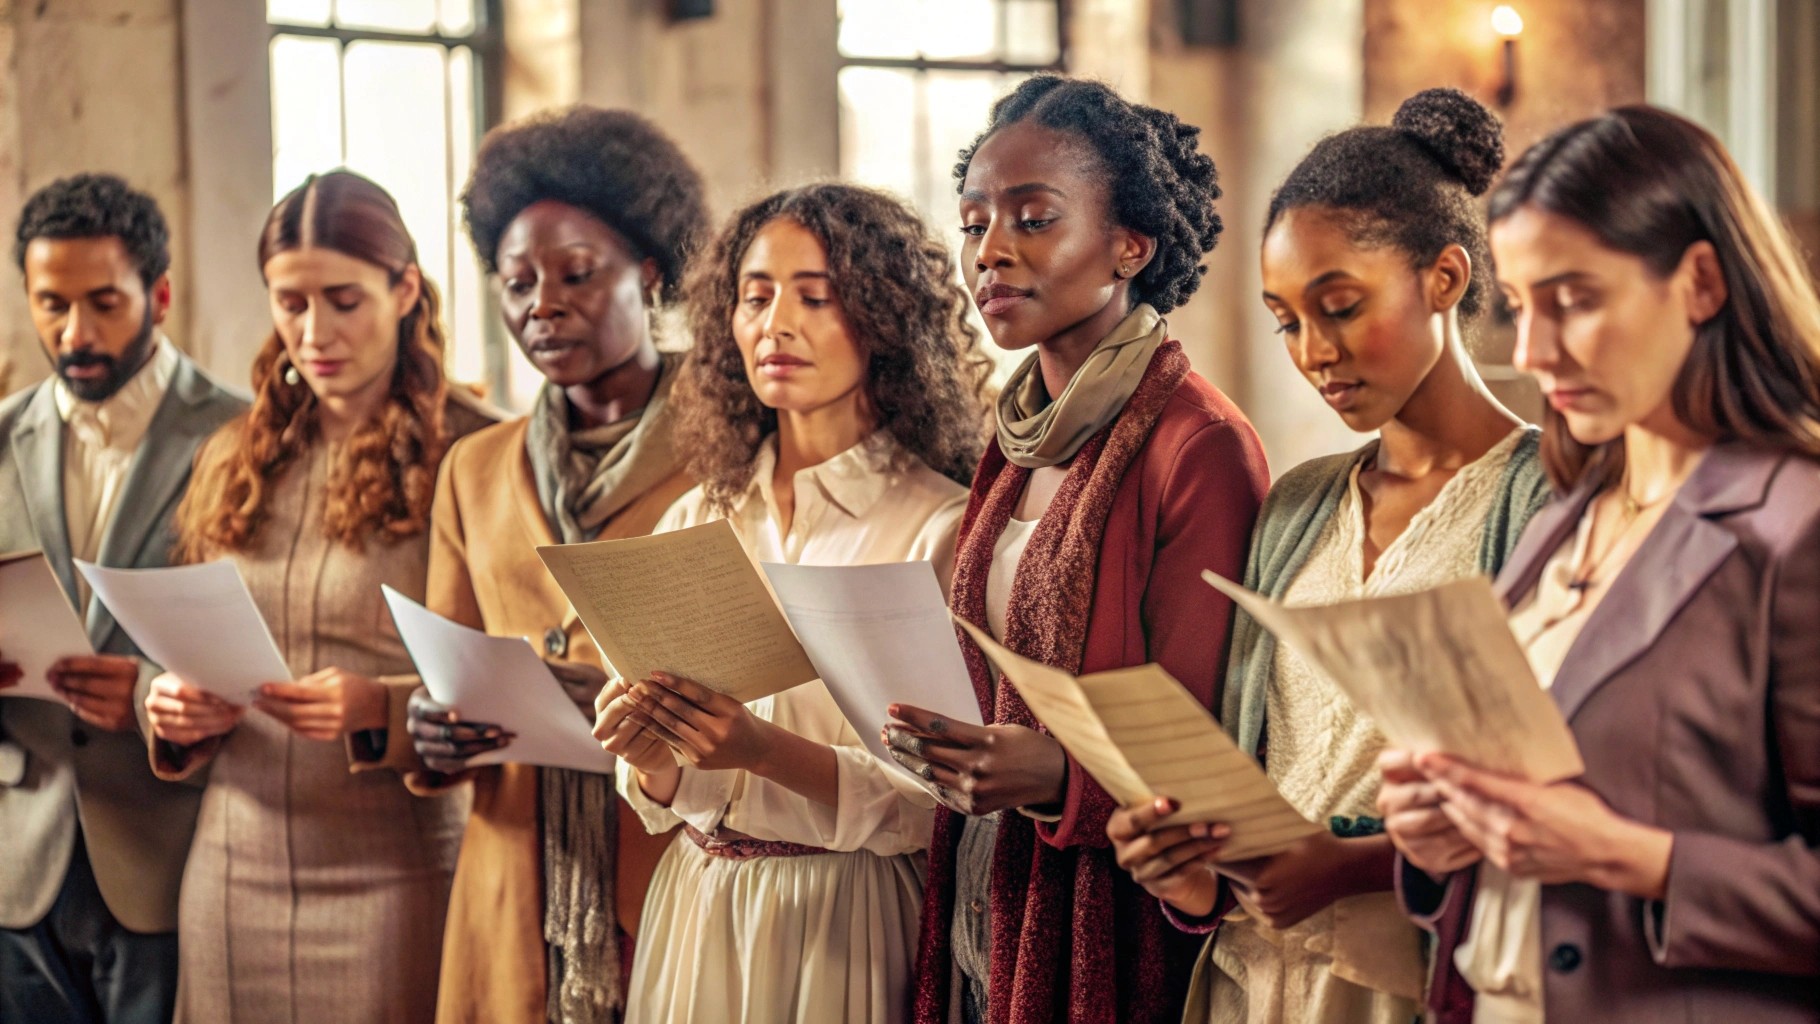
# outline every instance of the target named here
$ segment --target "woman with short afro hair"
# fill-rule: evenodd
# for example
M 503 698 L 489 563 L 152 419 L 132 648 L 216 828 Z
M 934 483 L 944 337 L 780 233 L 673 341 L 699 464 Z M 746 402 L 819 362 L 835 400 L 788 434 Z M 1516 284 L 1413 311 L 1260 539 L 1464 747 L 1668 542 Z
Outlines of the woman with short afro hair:
M 996 437 L 976 472 L 958 543 L 952 610 L 1024 655 L 1077 675 L 1159 662 L 1206 706 L 1216 706 L 1231 605 L 1198 578 L 1204 568 L 1232 576 L 1242 572 L 1248 535 L 1268 481 L 1261 445 L 1241 410 L 1192 370 L 1162 318 L 1195 293 L 1220 229 L 1216 167 L 1198 148 L 1199 131 L 1166 112 L 1129 102 L 1100 83 L 1039 74 L 994 106 L 988 127 L 957 166 L 963 273 L 999 347 L 1033 351 L 997 400 Z M 940 802 L 931 849 L 915 1008 L 918 1023 L 1172 1022 L 1179 1014 L 1196 948 L 1115 864 L 1104 831 L 1115 802 L 1044 730 L 1011 687 L 1000 685 L 975 643 L 960 637 L 987 726 L 952 722 L 907 704 L 893 705 L 886 740 L 899 761 L 926 780 Z
M 707 221 L 699 175 L 673 142 L 648 121 L 631 113 L 578 106 L 496 128 L 483 142 L 461 204 L 477 254 L 497 281 L 501 318 L 526 357 L 546 378 L 529 416 L 478 433 L 451 448 L 437 487 L 426 603 L 441 615 L 491 634 L 532 637 L 587 722 L 605 678 L 602 659 L 534 552 L 539 545 L 642 536 L 691 484 L 671 436 L 670 394 L 682 360 L 656 348 L 656 312 L 677 290 L 683 268 Z M 622 965 L 628 963 L 644 892 L 664 837 L 649 837 L 613 793 L 611 776 L 518 764 L 469 767 L 469 759 L 512 741 L 496 724 L 469 720 L 419 690 L 411 704 L 412 740 L 430 770 L 410 780 L 425 792 L 471 783 L 474 808 L 463 840 L 445 936 L 437 1019 L 445 1024 L 599 1024 L 620 1019 L 624 1004 Z

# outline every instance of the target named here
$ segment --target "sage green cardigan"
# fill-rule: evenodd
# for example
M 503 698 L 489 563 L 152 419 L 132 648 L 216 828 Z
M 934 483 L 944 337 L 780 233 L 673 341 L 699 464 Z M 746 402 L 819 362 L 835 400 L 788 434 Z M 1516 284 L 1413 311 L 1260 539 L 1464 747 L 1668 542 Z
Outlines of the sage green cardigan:
M 1375 454 L 1379 443 L 1375 438 L 1357 451 L 1313 459 L 1286 473 L 1271 489 L 1254 527 L 1244 583 L 1246 587 L 1273 599 L 1281 599 L 1310 556 L 1319 537 L 1347 494 L 1353 467 Z M 1273 669 L 1276 638 L 1242 610 L 1235 609 L 1220 720 L 1242 750 L 1257 757 L 1264 733 L 1266 701 Z M 1484 572 L 1495 577 L 1529 519 L 1552 495 L 1539 458 L 1539 429 L 1528 427 L 1511 456 L 1482 532 L 1477 565 Z

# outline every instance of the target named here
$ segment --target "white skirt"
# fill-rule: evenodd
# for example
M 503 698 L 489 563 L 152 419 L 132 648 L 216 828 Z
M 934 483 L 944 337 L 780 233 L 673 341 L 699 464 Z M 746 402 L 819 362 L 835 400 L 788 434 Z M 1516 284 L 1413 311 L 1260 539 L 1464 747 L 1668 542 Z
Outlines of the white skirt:
M 776 1024 L 898 1024 L 907 1017 L 908 990 L 919 931 L 924 871 L 923 855 L 880 856 L 865 851 L 739 860 L 709 855 L 680 833 L 657 866 L 644 908 L 628 992 L 627 1024 L 684 1024 L 712 1021 Z

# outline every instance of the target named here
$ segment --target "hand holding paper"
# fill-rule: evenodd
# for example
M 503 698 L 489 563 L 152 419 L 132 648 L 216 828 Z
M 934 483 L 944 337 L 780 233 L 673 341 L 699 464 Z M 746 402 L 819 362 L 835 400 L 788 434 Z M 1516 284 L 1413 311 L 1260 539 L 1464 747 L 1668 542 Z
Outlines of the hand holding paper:
M 1012 652 L 969 622 L 960 622 L 1038 718 L 1078 762 L 1122 805 L 1130 806 L 1168 795 L 1180 808 L 1161 823 L 1220 822 L 1232 830 L 1221 857 L 1236 860 L 1273 854 L 1322 829 L 1299 814 L 1281 795 L 1256 763 L 1240 751 L 1207 711 L 1157 664 L 1075 677 Z
M 1412 752 L 1445 752 L 1492 770 L 1542 783 L 1579 776 L 1584 769 L 1575 741 L 1559 711 L 1535 679 L 1486 577 L 1473 577 L 1415 593 L 1315 607 L 1288 607 L 1207 571 L 1202 576 L 1339 687 L 1350 700 L 1373 719 L 1393 745 Z
M 810 681 L 817 675 L 727 521 L 719 520 L 695 528 L 641 538 L 539 547 L 538 552 L 613 670 L 629 680 L 645 679 L 659 669 L 692 680 L 746 703 Z
M 591 724 L 524 638 L 493 637 L 442 617 L 387 586 L 382 590 L 404 643 L 432 696 L 441 704 L 457 708 L 464 718 L 495 724 L 516 735 L 511 744 L 465 759 L 468 766 L 516 762 L 602 773 L 613 771 L 613 760 L 591 736 Z
M 48 683 L 48 672 L 60 659 L 73 655 L 90 655 L 94 652 L 82 623 L 42 553 L 33 551 L 0 555 L 0 659 L 18 666 L 19 677 L 15 685 L 0 687 L 0 697 L 27 697 L 63 703 L 66 699 Z

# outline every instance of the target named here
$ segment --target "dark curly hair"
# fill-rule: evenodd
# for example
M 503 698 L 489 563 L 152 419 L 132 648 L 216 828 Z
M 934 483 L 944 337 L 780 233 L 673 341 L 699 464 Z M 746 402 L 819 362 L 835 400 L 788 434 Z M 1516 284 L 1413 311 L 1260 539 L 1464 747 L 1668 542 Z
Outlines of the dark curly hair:
M 992 107 L 988 126 L 960 155 L 953 174 L 960 192 L 973 156 L 988 139 L 1005 127 L 1027 121 L 1075 135 L 1093 152 L 1108 188 L 1112 218 L 1117 224 L 1157 241 L 1155 257 L 1132 279 L 1131 301 L 1149 304 L 1164 314 L 1181 305 L 1197 290 L 1206 271 L 1202 258 L 1214 249 L 1223 226 L 1213 204 L 1221 195 L 1214 160 L 1197 149 L 1200 129 L 1163 110 L 1127 101 L 1102 82 L 1040 73 L 1027 79 Z
M 499 126 L 485 135 L 471 177 L 460 198 L 465 226 L 487 271 L 496 273 L 498 242 L 510 223 L 525 207 L 551 199 L 585 210 L 626 238 L 641 256 L 658 262 L 664 300 L 675 298 L 689 254 L 709 228 L 701 175 L 674 142 L 651 122 L 632 112 L 579 105 Z
M 153 197 L 134 189 L 122 179 L 110 174 L 80 174 L 57 180 L 31 196 L 22 209 L 15 239 L 15 261 L 22 271 L 29 242 L 39 238 L 59 239 L 119 237 L 147 289 L 169 270 L 170 260 L 168 223 Z
M 959 284 L 949 248 L 933 237 L 916 213 L 887 193 L 844 183 L 818 183 L 780 192 L 740 210 L 691 268 L 684 296 L 693 343 L 677 386 L 676 447 L 691 454 L 690 473 L 704 485 L 710 507 L 725 512 L 750 481 L 752 463 L 763 440 L 777 429 L 777 413 L 760 402 L 751 386 L 731 326 L 738 299 L 738 268 L 757 233 L 775 220 L 788 219 L 814 233 L 826 251 L 830 280 L 847 326 L 868 364 L 866 391 L 881 426 L 908 452 L 947 477 L 967 484 L 984 447 L 988 420 L 990 363 L 967 316 L 971 300 Z
M 1471 259 L 1471 279 L 1458 307 L 1462 318 L 1472 319 L 1484 311 L 1491 286 L 1490 258 L 1483 216 L 1472 199 L 1486 193 L 1504 161 L 1503 125 L 1490 110 L 1457 89 L 1427 89 L 1403 102 L 1389 126 L 1360 126 L 1326 137 L 1295 167 L 1271 199 L 1265 226 L 1266 235 L 1286 210 L 1308 206 L 1329 207 L 1346 217 L 1355 242 L 1368 246 L 1391 245 L 1408 254 L 1415 267 L 1429 266 L 1449 245 L 1461 245 Z

